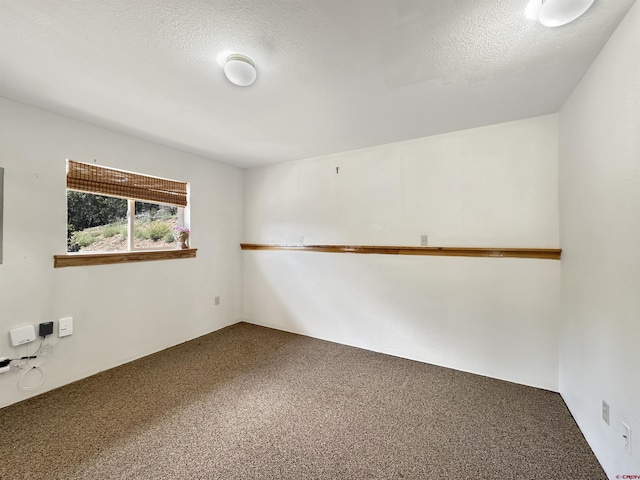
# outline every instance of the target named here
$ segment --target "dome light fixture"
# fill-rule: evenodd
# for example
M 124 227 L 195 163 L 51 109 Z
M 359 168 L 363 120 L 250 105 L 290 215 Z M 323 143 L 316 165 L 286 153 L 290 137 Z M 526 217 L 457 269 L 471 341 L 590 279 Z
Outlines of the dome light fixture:
M 549 27 L 556 27 L 568 24 L 581 16 L 591 7 L 595 0 L 530 0 L 526 9 L 525 16 L 529 19 L 536 20 L 543 25 Z
M 249 86 L 255 82 L 257 75 L 257 73 L 254 62 L 247 56 L 240 54 L 232 54 L 227 57 L 224 67 L 224 72 L 228 80 L 232 83 L 239 86 Z

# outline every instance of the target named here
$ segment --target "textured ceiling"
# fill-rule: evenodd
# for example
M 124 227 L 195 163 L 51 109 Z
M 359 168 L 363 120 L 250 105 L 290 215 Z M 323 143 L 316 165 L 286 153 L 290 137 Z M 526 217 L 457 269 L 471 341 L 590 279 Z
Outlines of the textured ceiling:
M 549 29 L 524 18 L 525 0 L 27 0 L 0 0 L 0 95 L 109 128 L 242 167 L 309 157 L 556 112 L 570 93 L 635 0 L 597 0 L 584 17 L 565 27 Z M 224 77 L 219 60 L 236 51 L 252 57 L 258 67 L 258 80 L 248 89 L 231 85 Z

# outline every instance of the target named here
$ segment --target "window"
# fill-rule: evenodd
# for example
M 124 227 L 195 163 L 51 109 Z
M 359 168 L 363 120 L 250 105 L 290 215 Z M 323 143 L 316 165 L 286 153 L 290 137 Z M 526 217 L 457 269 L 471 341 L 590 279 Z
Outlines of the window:
M 84 253 L 95 252 L 112 252 L 175 249 L 178 245 L 176 241 L 176 230 L 185 226 L 185 207 L 187 207 L 188 183 L 164 179 L 67 160 L 67 251 Z

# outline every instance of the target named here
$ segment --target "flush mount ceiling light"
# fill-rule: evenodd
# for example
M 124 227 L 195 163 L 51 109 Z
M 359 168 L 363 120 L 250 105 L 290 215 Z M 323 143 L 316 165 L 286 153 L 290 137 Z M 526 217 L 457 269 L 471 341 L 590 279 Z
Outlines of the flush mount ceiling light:
M 254 62 L 247 56 L 240 54 L 233 54 L 227 57 L 224 67 L 224 72 L 228 80 L 232 83 L 239 86 L 248 86 L 254 83 L 257 77 L 257 73 Z
M 543 25 L 549 27 L 558 27 L 569 23 L 575 20 L 581 16 L 591 7 L 595 0 L 530 0 L 527 6 L 525 14 L 527 18 L 537 20 Z

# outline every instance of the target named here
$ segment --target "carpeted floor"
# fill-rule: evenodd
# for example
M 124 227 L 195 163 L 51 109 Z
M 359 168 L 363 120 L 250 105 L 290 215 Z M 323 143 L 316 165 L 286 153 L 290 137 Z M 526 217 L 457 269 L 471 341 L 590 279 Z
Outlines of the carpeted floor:
M 607 479 L 558 394 L 242 323 L 0 410 L 0 476 L 1 480 L 64 479 L 118 480 L 127 479 L 435 479 L 441 480 L 552 479 L 592 480 Z

